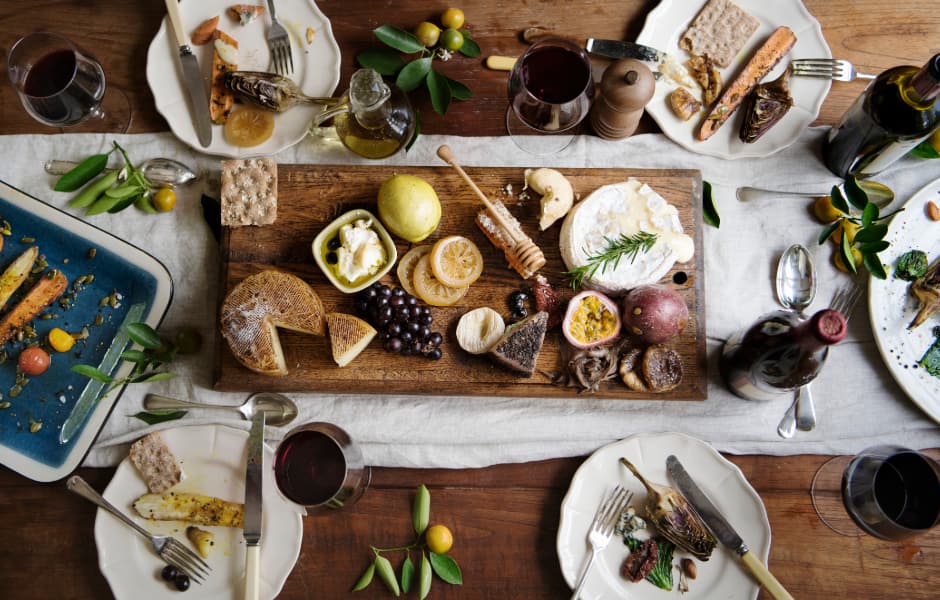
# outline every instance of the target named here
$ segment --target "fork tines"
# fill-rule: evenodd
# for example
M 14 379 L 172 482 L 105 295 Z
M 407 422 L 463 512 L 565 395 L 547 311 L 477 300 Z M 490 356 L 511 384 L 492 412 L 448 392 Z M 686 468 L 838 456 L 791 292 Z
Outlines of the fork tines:
M 603 532 L 606 536 L 612 534 L 614 528 L 621 514 L 622 514 L 633 495 L 633 492 L 629 492 L 623 486 L 619 485 L 612 490 L 608 494 L 602 503 L 598 508 L 591 526 L 592 529 Z
M 838 311 L 844 315 L 846 321 L 848 321 L 855 306 L 861 295 L 861 287 L 855 284 L 849 284 L 842 287 L 836 291 L 830 304 L 830 308 Z
M 833 78 L 843 76 L 846 70 L 845 65 L 838 61 L 823 60 L 803 59 L 798 62 L 794 60 L 792 64 L 794 74 L 805 76 L 825 78 Z
M 171 537 L 166 544 L 160 554 L 162 558 L 195 581 L 201 584 L 210 573 L 211 568 L 203 559 L 176 539 Z

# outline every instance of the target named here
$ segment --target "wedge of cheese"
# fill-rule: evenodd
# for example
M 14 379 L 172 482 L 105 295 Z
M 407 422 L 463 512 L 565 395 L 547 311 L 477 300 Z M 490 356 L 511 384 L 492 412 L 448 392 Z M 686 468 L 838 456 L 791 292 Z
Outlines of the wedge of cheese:
M 225 73 L 237 70 L 237 58 L 238 42 L 222 30 L 216 29 L 213 51 L 212 69 L 209 104 L 210 116 L 213 123 L 223 124 L 227 121 L 232 109 L 234 101 L 234 94 L 224 85 Z

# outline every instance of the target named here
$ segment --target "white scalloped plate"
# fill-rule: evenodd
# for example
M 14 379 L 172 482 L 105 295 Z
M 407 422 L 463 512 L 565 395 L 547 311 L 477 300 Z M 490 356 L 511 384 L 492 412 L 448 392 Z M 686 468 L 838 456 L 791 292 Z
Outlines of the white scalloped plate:
M 185 477 L 173 490 L 209 495 L 236 502 L 243 501 L 248 432 L 224 426 L 210 425 L 172 428 L 159 433 L 180 462 Z M 152 550 L 149 542 L 109 513 L 98 509 L 94 531 L 99 557 L 99 565 L 116 598 L 132 600 L 181 599 L 180 592 L 160 578 L 160 572 L 165 564 Z M 273 451 L 264 446 L 263 501 L 260 598 L 270 600 L 277 596 L 299 557 L 303 532 L 301 509 L 283 498 L 277 490 L 272 467 Z M 245 543 L 241 529 L 222 527 L 203 527 L 215 533 L 215 544 L 208 560 L 213 572 L 202 585 L 194 583 L 184 597 L 196 599 L 228 600 L 242 597 L 245 560 Z M 183 544 L 193 548 L 185 534 L 186 523 L 152 521 L 139 517 L 132 507 L 133 501 L 148 491 L 145 482 L 127 457 L 118 467 L 103 496 L 152 533 L 175 535 Z
M 313 117 L 323 109 L 319 105 L 301 104 L 275 116 L 274 133 L 265 143 L 252 147 L 237 147 L 225 142 L 222 125 L 212 125 L 212 142 L 207 149 L 199 144 L 190 112 L 187 93 L 183 86 L 178 57 L 178 46 L 164 19 L 148 50 L 146 74 L 158 110 L 166 119 L 173 133 L 182 141 L 199 152 L 235 158 L 271 155 L 294 145 L 306 136 Z M 340 49 L 333 35 L 330 23 L 313 0 L 277 0 L 278 18 L 288 31 L 291 39 L 294 67 L 293 79 L 308 96 L 327 97 L 333 94 L 340 79 Z M 219 28 L 238 41 L 239 70 L 269 71 L 269 52 L 265 37 L 270 25 L 268 11 L 244 27 L 225 13 L 232 2 L 224 0 L 183 0 L 179 5 L 184 28 L 188 35 L 206 19 L 220 14 Z M 211 71 L 212 45 L 191 46 L 207 81 Z M 307 26 L 314 30 L 313 43 L 308 45 L 305 38 Z
M 666 471 L 666 456 L 676 455 L 696 481 L 739 534 L 756 557 L 766 564 L 770 552 L 771 529 L 763 502 L 738 467 L 720 455 L 711 445 L 681 433 L 656 434 L 638 434 L 600 448 L 581 465 L 575 474 L 561 506 L 561 519 L 557 539 L 557 551 L 563 574 L 569 585 L 573 587 L 589 553 L 587 534 L 597 506 L 608 491 L 618 484 L 635 493 L 631 504 L 640 510 L 647 494 L 638 480 L 619 463 L 620 456 L 629 459 L 646 478 L 655 483 L 672 485 Z M 599 600 L 605 598 L 629 598 L 633 600 L 654 600 L 658 598 L 680 597 L 686 600 L 751 600 L 757 597 L 760 586 L 739 559 L 730 550 L 718 545 L 707 562 L 697 561 L 698 571 L 696 579 L 689 582 L 689 591 L 679 596 L 676 591 L 666 592 L 645 581 L 633 583 L 619 575 L 620 567 L 629 550 L 617 536 L 599 553 L 594 566 L 585 583 L 581 598 L 585 600 Z M 674 564 L 688 555 L 676 549 Z M 674 586 L 678 577 L 674 571 Z
M 698 141 L 694 135 L 704 117 L 696 116 L 688 121 L 679 120 L 668 106 L 667 96 L 677 86 L 666 79 L 657 84 L 655 94 L 645 109 L 668 137 L 685 148 L 696 153 L 728 159 L 767 156 L 785 148 L 797 140 L 802 131 L 815 120 L 831 85 L 830 80 L 791 76 L 790 85 L 794 105 L 782 119 L 756 142 L 747 144 L 740 141 L 738 134 L 743 113 L 740 109 L 708 140 Z M 736 4 L 757 18 L 761 24 L 732 63 L 721 72 L 724 82 L 730 81 L 759 46 L 777 26 L 786 25 L 794 31 L 797 41 L 790 53 L 763 81 L 771 81 L 784 71 L 790 58 L 830 58 L 831 54 L 819 24 L 799 0 L 735 0 Z M 670 53 L 680 62 L 685 62 L 690 56 L 678 47 L 678 40 L 705 2 L 682 0 L 662 0 L 648 16 L 636 42 Z
M 918 191 L 904 206 L 904 211 L 893 217 L 885 240 L 891 245 L 879 255 L 884 264 L 890 266 L 887 281 L 870 278 L 869 291 L 869 307 L 872 331 L 883 360 L 901 388 L 926 414 L 940 423 L 940 378 L 932 376 L 916 364 L 934 341 L 933 328 L 940 324 L 940 319 L 936 315 L 911 332 L 906 328 L 916 314 L 917 302 L 908 292 L 909 283 L 891 275 L 898 256 L 910 250 L 919 249 L 926 253 L 931 264 L 940 259 L 940 237 L 937 233 L 938 225 L 925 215 L 927 201 L 940 202 L 940 178 Z

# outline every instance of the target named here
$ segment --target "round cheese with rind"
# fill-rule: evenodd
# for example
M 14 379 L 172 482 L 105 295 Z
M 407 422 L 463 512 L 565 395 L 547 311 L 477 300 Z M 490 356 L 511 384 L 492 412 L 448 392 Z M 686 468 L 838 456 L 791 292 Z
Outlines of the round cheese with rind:
M 250 276 L 238 283 L 227 295 L 220 310 L 220 330 L 232 353 L 239 362 L 251 370 L 268 375 L 282 376 L 288 373 L 284 356 L 277 332 L 278 327 L 316 335 L 325 335 L 325 321 L 323 305 L 318 295 L 305 281 L 294 275 L 274 270 L 265 270 Z
M 683 230 L 676 207 L 670 204 L 648 185 L 631 177 L 627 181 L 602 186 L 574 206 L 565 218 L 560 233 L 559 248 L 568 271 L 590 264 L 590 258 L 603 252 L 612 240 L 633 236 L 640 232 L 654 233 L 658 237 L 652 248 L 647 251 L 640 250 L 633 259 L 626 255 L 614 264 L 599 267 L 594 274 L 584 280 L 583 287 L 600 291 L 610 295 L 620 295 L 639 285 L 658 282 L 676 262 L 683 263 L 691 260 L 694 253 L 694 242 Z

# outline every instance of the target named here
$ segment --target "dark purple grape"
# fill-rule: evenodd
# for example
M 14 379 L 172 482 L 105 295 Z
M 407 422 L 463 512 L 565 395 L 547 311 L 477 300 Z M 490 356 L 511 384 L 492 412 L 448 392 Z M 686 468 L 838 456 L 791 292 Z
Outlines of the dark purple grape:
M 190 578 L 186 574 L 182 573 L 178 573 L 174 580 L 175 587 L 180 591 L 185 591 L 189 589 L 190 585 Z
M 442 356 L 442 352 L 440 348 L 434 348 L 424 354 L 429 359 L 434 360 L 439 360 Z
M 397 353 L 401 351 L 403 346 L 402 340 L 397 337 L 392 337 L 387 340 L 384 346 L 384 349 L 389 352 Z
M 401 356 L 411 356 L 413 353 L 410 347 L 411 346 L 403 346 L 400 352 Z
M 364 314 L 369 306 L 368 301 L 363 298 L 361 298 L 356 301 L 355 306 L 356 309 L 359 314 Z
M 375 300 L 375 304 L 377 307 L 381 307 L 388 306 L 389 302 L 389 297 L 379 295 Z
M 390 287 L 386 285 L 382 285 L 378 290 L 379 296 L 387 298 L 392 295 L 392 291 Z
M 411 348 L 413 352 L 417 354 L 422 352 L 425 348 L 425 344 L 419 339 L 414 339 L 411 343 Z
M 402 288 L 395 288 L 392 290 L 392 294 L 397 297 L 404 297 L 406 293 L 404 289 Z
M 386 332 L 392 336 L 396 336 L 400 334 L 402 330 L 401 325 L 398 323 L 393 321 L 387 325 Z
M 415 321 L 410 321 L 407 325 L 407 330 L 414 335 L 418 335 L 421 329 L 421 324 Z M 423 337 L 422 335 L 418 337 Z
M 405 295 L 405 300 L 408 305 L 414 306 L 418 304 L 418 301 L 416 297 L 410 294 Z
M 410 332 L 406 330 L 401 333 L 399 337 L 404 343 L 410 343 L 414 338 L 413 334 Z
M 389 305 L 394 307 L 403 306 L 404 304 L 404 299 L 399 295 L 393 295 L 389 300 Z M 395 289 L 400 289 L 399 287 Z
M 431 332 L 427 339 L 429 343 L 435 347 L 439 347 L 443 340 L 441 333 L 437 332 Z
M 431 325 L 433 321 L 432 315 L 428 314 L 423 314 L 418 317 L 418 322 L 424 325 Z

